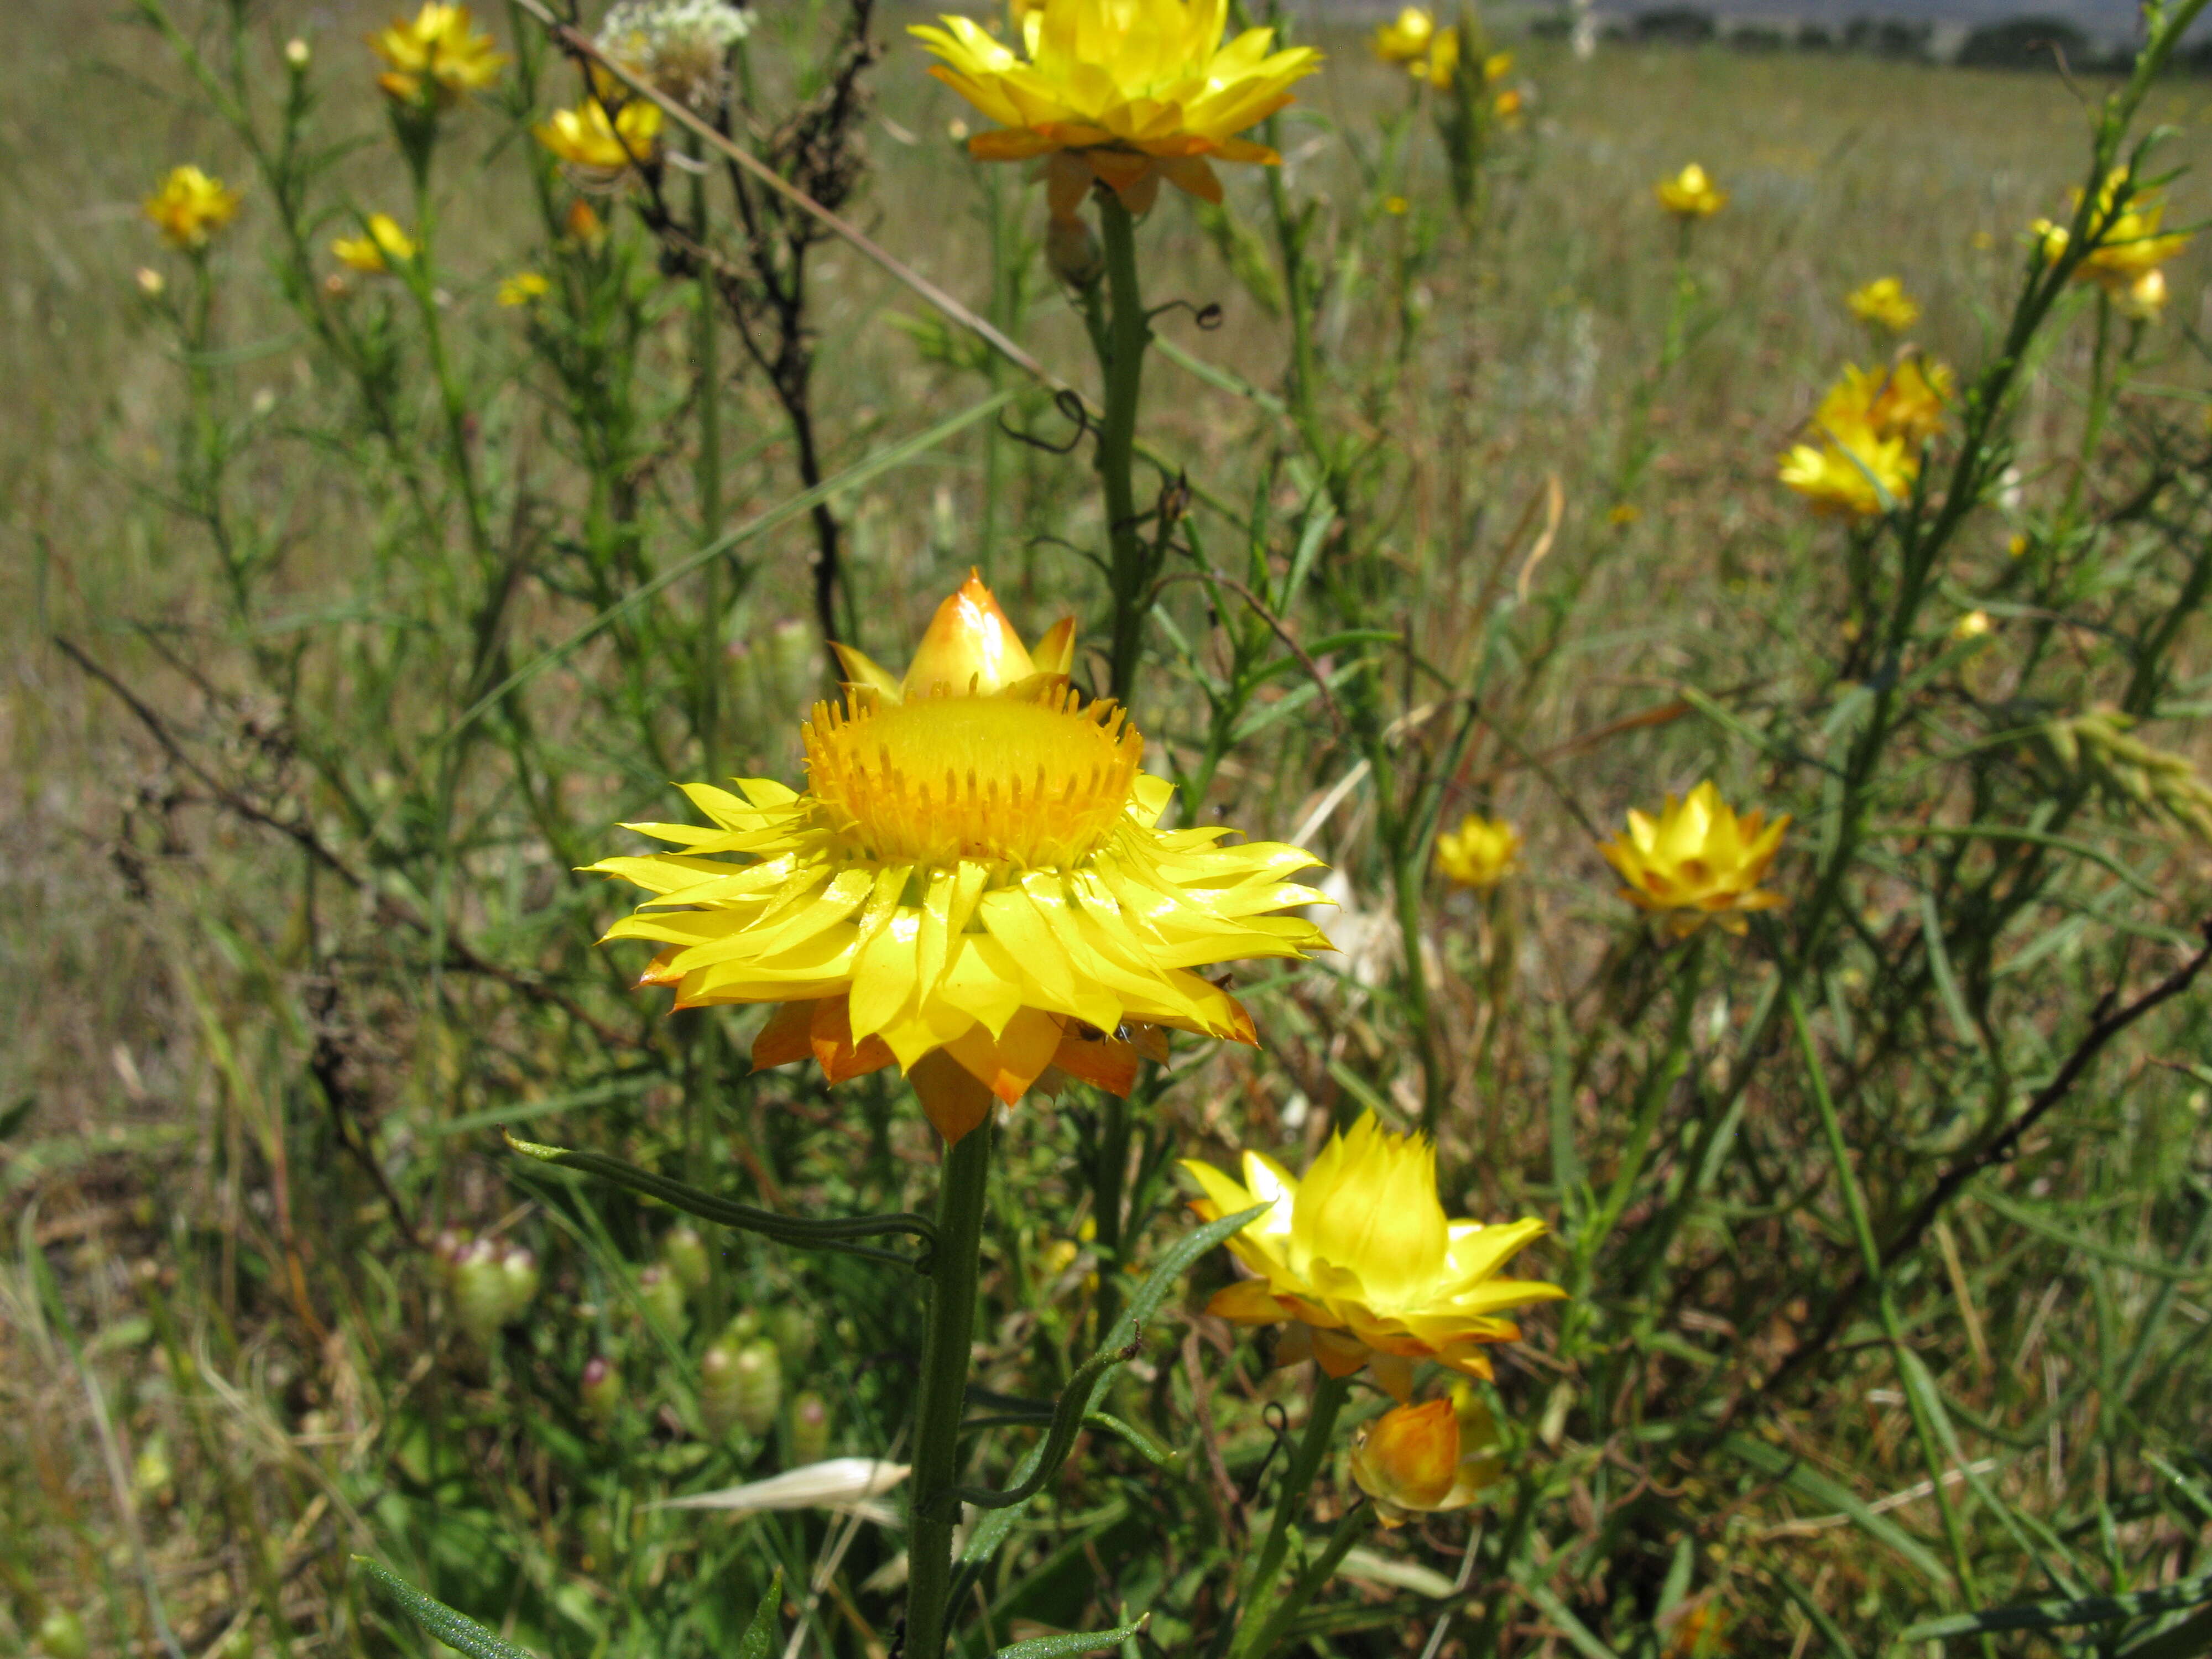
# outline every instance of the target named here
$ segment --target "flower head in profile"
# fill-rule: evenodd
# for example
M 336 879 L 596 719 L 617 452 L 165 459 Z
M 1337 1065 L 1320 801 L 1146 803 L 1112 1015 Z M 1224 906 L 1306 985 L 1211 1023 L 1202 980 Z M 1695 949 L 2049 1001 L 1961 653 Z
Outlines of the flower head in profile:
M 1861 320 L 1893 332 L 1901 332 L 1913 325 L 1921 314 L 1919 305 L 1906 294 L 1896 276 L 1881 276 L 1849 293 L 1845 301 L 1852 314 Z
M 154 192 L 144 199 L 142 210 L 171 247 L 195 253 L 206 246 L 213 233 L 232 222 L 242 202 L 241 193 L 188 163 L 171 169 Z
M 1728 204 L 1729 194 L 1717 187 L 1701 165 L 1691 162 L 1677 173 L 1658 180 L 1653 190 L 1662 210 L 1677 219 L 1687 222 L 1711 217 Z
M 1668 915 L 1671 929 L 1679 938 L 1695 932 L 1709 919 L 1734 934 L 1746 931 L 1745 914 L 1781 907 L 1784 896 L 1759 888 L 1775 857 L 1790 820 L 1787 814 L 1768 823 L 1761 809 L 1739 817 L 1708 780 L 1680 799 L 1669 793 L 1656 820 L 1633 808 L 1629 811 L 1625 831 L 1599 848 L 1626 884 L 1621 894 L 1643 909 Z
M 1275 163 L 1274 151 L 1237 136 L 1291 101 L 1291 86 L 1319 66 L 1319 53 L 1308 46 L 1274 51 L 1272 28 L 1251 28 L 1224 42 L 1228 0 L 1044 0 L 1019 8 L 1015 18 L 1021 51 L 1001 43 L 970 20 L 954 15 L 909 29 L 940 61 L 930 71 L 1000 126 L 969 137 L 969 154 L 981 161 L 1044 160 L 1051 216 L 1071 216 L 1094 182 L 1112 189 L 1132 214 L 1147 210 L 1163 179 L 1211 203 L 1223 199 L 1212 161 Z
M 1468 1507 L 1502 1479 L 1504 1470 L 1499 1435 L 1493 1417 L 1471 1389 L 1462 1385 L 1449 1397 L 1394 1407 L 1358 1432 L 1351 1450 L 1348 1467 L 1357 1486 L 1377 1504 L 1377 1514 L 1386 1526 L 1400 1526 L 1415 1514 L 1446 1512 Z
M 1455 884 L 1480 891 L 1493 887 L 1517 868 L 1522 842 L 1519 833 L 1506 821 L 1468 813 L 1456 830 L 1437 836 L 1435 860 L 1440 872 Z
M 540 143 L 564 162 L 593 174 L 613 175 L 652 160 L 656 155 L 663 120 L 662 110 L 656 105 L 642 100 L 624 100 L 611 117 L 606 100 L 590 95 L 577 107 L 558 110 L 532 130 Z
M 412 21 L 401 18 L 369 37 L 369 46 L 388 66 L 377 82 L 387 96 L 398 102 L 417 104 L 428 100 L 441 105 L 453 103 L 465 94 L 491 87 L 507 60 L 488 33 L 477 32 L 467 6 L 427 0 Z
M 1300 1181 L 1262 1153 L 1244 1152 L 1242 1183 L 1201 1161 L 1182 1163 L 1204 1193 L 1192 1206 L 1207 1221 L 1265 1202 L 1272 1206 L 1229 1241 L 1229 1249 L 1253 1275 L 1217 1292 L 1207 1311 L 1239 1324 L 1289 1326 L 1275 1349 L 1278 1364 L 1313 1358 L 1329 1376 L 1343 1377 L 1370 1364 L 1376 1382 L 1401 1401 L 1409 1398 L 1413 1362 L 1427 1358 L 1472 1377 L 1490 1376 L 1487 1345 L 1517 1340 L 1520 1331 L 1505 1311 L 1565 1296 L 1556 1285 L 1498 1277 L 1506 1263 L 1547 1230 L 1537 1218 L 1494 1225 L 1447 1218 L 1437 1194 L 1434 1147 L 1425 1137 L 1383 1132 L 1370 1115 L 1328 1143 Z
M 2118 169 L 2106 177 L 2089 222 L 2094 234 L 2090 246 L 2072 270 L 2072 281 L 2096 284 L 2115 299 L 2124 301 L 2139 280 L 2179 255 L 2188 246 L 2189 234 L 2162 230 L 2166 205 L 2156 190 L 2133 190 L 2126 172 Z M 2047 263 L 2056 264 L 2071 246 L 2070 230 L 2047 219 L 2038 219 L 2032 228 Z M 2078 211 L 2082 192 L 2073 193 L 2074 205 Z
M 347 267 L 369 275 L 387 272 L 392 262 L 405 263 L 413 259 L 418 249 L 416 241 L 391 216 L 380 212 L 368 216 L 362 235 L 336 238 L 330 246 L 332 254 Z
M 1390 64 L 1410 64 L 1425 56 L 1437 29 L 1432 14 L 1422 7 L 1409 5 L 1403 7 L 1395 18 L 1377 27 L 1370 40 L 1376 57 Z
M 1253 1044 L 1253 1021 L 1229 991 L 1194 970 L 1249 957 L 1297 957 L 1328 944 L 1316 926 L 1281 912 L 1322 898 L 1288 878 L 1317 860 L 1278 842 L 1225 843 L 1227 827 L 1159 828 L 1171 787 L 1139 770 L 1144 741 L 1111 700 L 1086 701 L 1068 683 L 1075 641 L 1070 620 L 1026 649 L 982 581 L 973 576 L 942 605 L 902 678 L 842 647 L 849 682 L 842 704 L 817 703 L 802 728 L 809 782 L 802 793 L 764 779 L 738 780 L 739 794 L 696 783 L 684 790 L 710 823 L 629 825 L 678 850 L 593 865 L 653 895 L 607 935 L 661 944 L 641 982 L 675 987 L 679 1008 L 723 1003 L 780 1004 L 753 1043 L 757 1067 L 814 1057 L 832 1083 L 896 1064 L 908 1077 L 939 1131 L 954 1141 L 982 1122 L 992 1105 L 1073 1078 L 1127 1095 L 1143 1055 L 1164 1056 L 1164 1027 Z

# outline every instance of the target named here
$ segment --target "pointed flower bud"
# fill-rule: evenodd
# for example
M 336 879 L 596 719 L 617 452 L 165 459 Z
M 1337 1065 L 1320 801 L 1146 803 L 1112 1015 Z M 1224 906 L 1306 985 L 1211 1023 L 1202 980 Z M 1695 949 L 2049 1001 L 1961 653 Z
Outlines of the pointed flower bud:
M 1495 1423 L 1471 1389 L 1461 1389 L 1451 1397 L 1395 1407 L 1360 1432 L 1351 1452 L 1350 1465 L 1354 1481 L 1375 1501 L 1387 1525 L 1401 1524 L 1411 1514 L 1439 1512 L 1467 1507 L 1498 1480 L 1503 1470 Z
M 696 1296 L 705 1287 L 710 1269 L 707 1248 L 698 1231 L 687 1224 L 678 1224 L 663 1237 L 661 1255 L 668 1270 L 687 1296 Z

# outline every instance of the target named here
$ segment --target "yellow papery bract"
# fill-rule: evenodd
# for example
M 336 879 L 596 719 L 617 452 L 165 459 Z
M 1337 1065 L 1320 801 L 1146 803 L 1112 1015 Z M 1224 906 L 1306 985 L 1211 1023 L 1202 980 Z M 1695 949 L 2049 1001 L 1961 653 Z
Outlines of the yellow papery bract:
M 1377 1382 L 1401 1400 L 1409 1396 L 1412 1362 L 1427 1358 L 1474 1377 L 1491 1375 L 1486 1345 L 1518 1339 L 1519 1328 L 1502 1313 L 1565 1295 L 1556 1285 L 1498 1278 L 1505 1263 L 1546 1230 L 1534 1218 L 1498 1225 L 1447 1218 L 1436 1193 L 1433 1146 L 1421 1135 L 1391 1135 L 1369 1116 L 1325 1147 L 1301 1181 L 1260 1153 L 1243 1154 L 1242 1182 L 1196 1159 L 1182 1163 L 1202 1191 L 1192 1207 L 1208 1220 L 1263 1202 L 1273 1207 L 1230 1241 L 1230 1249 L 1254 1275 L 1217 1293 L 1208 1311 L 1238 1323 L 1291 1325 L 1275 1352 L 1279 1364 L 1311 1356 L 1332 1376 L 1343 1376 L 1372 1364 Z
M 1480 890 L 1492 887 L 1516 869 L 1522 844 L 1519 833 L 1507 822 L 1468 813 L 1455 831 L 1439 834 L 1436 845 L 1436 862 L 1440 872 L 1455 884 Z
M 1729 198 L 1728 193 L 1717 188 L 1702 166 L 1693 163 L 1686 166 L 1676 174 L 1660 180 L 1655 186 L 1655 194 L 1663 210 L 1678 219 L 1691 221 L 1709 217 L 1724 207 Z
M 495 82 L 507 60 L 488 33 L 476 33 L 468 7 L 428 0 L 412 20 L 398 19 L 368 39 L 372 49 L 391 67 L 379 77 L 379 86 L 393 100 L 410 103 L 420 101 L 427 91 L 438 103 L 450 103 L 466 92 L 483 89 Z
M 631 824 L 678 850 L 601 861 L 592 868 L 645 887 L 653 896 L 606 935 L 661 944 L 643 981 L 676 987 L 678 1005 L 781 1003 L 754 1044 L 757 1066 L 814 1057 L 832 1082 L 894 1064 L 907 1072 L 939 1131 L 955 1140 L 981 1122 L 992 1103 L 1075 1078 L 1126 1095 L 1141 1056 L 1164 1058 L 1164 1026 L 1250 1044 L 1255 1029 L 1236 998 L 1193 969 L 1254 956 L 1298 957 L 1328 943 L 1314 924 L 1280 912 L 1326 900 L 1289 878 L 1317 860 L 1278 842 L 1225 845 L 1226 827 L 1159 830 L 1170 787 L 1139 771 L 1143 741 L 1112 702 L 1085 702 L 1066 682 L 1074 636 L 1066 623 L 1025 652 L 981 581 L 973 576 L 940 611 L 903 682 L 854 650 L 840 651 L 851 682 L 842 707 L 817 703 L 805 728 L 811 787 L 803 794 L 767 780 L 740 780 L 741 796 L 699 783 L 685 788 L 709 825 Z
M 614 174 L 650 160 L 656 155 L 663 119 L 659 106 L 641 100 L 625 101 L 611 118 L 605 102 L 590 96 L 578 107 L 559 110 L 532 130 L 540 143 L 566 163 L 594 173 Z
M 236 216 L 242 200 L 241 193 L 188 163 L 170 170 L 155 192 L 144 200 L 142 210 L 172 247 L 194 252 L 205 246 L 212 233 L 228 224 Z
M 1448 1398 L 1395 1407 L 1357 1433 L 1348 1462 L 1354 1482 L 1376 1503 L 1378 1515 L 1387 1527 L 1401 1525 L 1413 1514 L 1445 1512 L 1467 1507 L 1498 1482 L 1504 1472 L 1499 1436 L 1493 1418 L 1470 1388 L 1462 1385 Z
M 1211 161 L 1274 162 L 1273 151 L 1236 136 L 1291 102 L 1290 86 L 1317 68 L 1321 56 L 1310 46 L 1273 51 L 1273 30 L 1251 28 L 1224 42 L 1225 0 L 1032 0 L 1013 16 L 1023 48 L 1018 53 L 966 18 L 951 15 L 909 30 L 940 61 L 930 71 L 1000 126 L 969 138 L 970 155 L 988 161 L 1048 157 L 1052 211 L 1066 218 L 1092 180 L 1114 189 L 1132 212 L 1149 208 L 1162 179 L 1212 202 L 1222 197 Z
M 1668 795 L 1656 820 L 1632 808 L 1625 832 L 1599 848 L 1626 884 L 1621 893 L 1642 908 L 1669 914 L 1673 930 L 1680 936 L 1693 932 L 1709 917 L 1733 933 L 1744 932 L 1743 913 L 1777 908 L 1786 902 L 1781 896 L 1759 888 L 1775 856 L 1790 819 L 1786 815 L 1768 824 L 1761 810 L 1738 817 L 1709 780 L 1680 798 Z

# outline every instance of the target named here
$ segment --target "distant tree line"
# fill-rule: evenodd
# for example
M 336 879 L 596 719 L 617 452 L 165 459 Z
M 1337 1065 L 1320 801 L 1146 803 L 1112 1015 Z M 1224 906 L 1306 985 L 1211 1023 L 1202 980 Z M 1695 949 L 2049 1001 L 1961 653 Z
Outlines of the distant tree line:
M 2024 15 L 1976 27 L 1948 56 L 1938 52 L 1932 23 L 1869 16 L 1853 19 L 1838 31 L 1816 22 L 1790 26 L 1765 21 L 1729 20 L 1697 7 L 1677 4 L 1648 9 L 1608 24 L 1606 38 L 1625 44 L 1648 46 L 1718 46 L 1743 52 L 1830 52 L 1985 70 L 2039 70 L 2082 73 L 2123 72 L 2132 64 L 2132 48 L 2101 46 L 2075 24 L 2063 18 Z M 2212 40 L 2178 52 L 2174 66 L 2184 74 L 2212 75 Z M 1539 35 L 1564 36 L 1571 26 L 1568 13 L 1540 18 L 1533 27 Z

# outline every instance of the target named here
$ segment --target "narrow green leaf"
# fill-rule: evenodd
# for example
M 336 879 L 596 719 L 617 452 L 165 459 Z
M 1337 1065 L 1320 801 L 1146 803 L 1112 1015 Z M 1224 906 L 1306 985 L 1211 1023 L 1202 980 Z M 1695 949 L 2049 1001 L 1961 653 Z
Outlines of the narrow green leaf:
M 1036 1638 L 1001 1648 L 995 1652 L 993 1659 L 1074 1659 L 1078 1656 L 1109 1650 L 1142 1632 L 1150 1620 L 1148 1612 L 1132 1622 L 1108 1631 L 1091 1633 L 1075 1633 Z
M 2209 1607 L 2179 1623 L 2120 1650 L 2117 1659 L 2198 1659 L 2212 1651 L 2212 1607 Z
M 1906 1628 L 1898 1638 L 1904 1643 L 2009 1630 L 2045 1630 L 2112 1622 L 2212 1603 L 2212 1573 L 2138 1593 L 2017 1604 L 1927 1621 Z
M 1723 1443 L 1723 1449 L 1823 1507 L 1848 1515 L 1856 1525 L 1907 1561 L 1933 1585 L 1947 1588 L 1951 1582 L 1948 1571 L 1929 1551 L 1894 1522 L 1875 1512 L 1855 1493 L 1784 1450 L 1741 1434 L 1730 1434 Z
M 381 1594 L 416 1622 L 427 1634 L 472 1659 L 534 1659 L 526 1650 L 501 1638 L 471 1618 L 425 1595 L 378 1561 L 356 1554 L 350 1559 Z
M 768 1659 L 776 1629 L 776 1613 L 782 1598 L 783 1570 L 779 1565 L 774 1571 L 770 1583 L 736 1647 L 732 1659 Z

